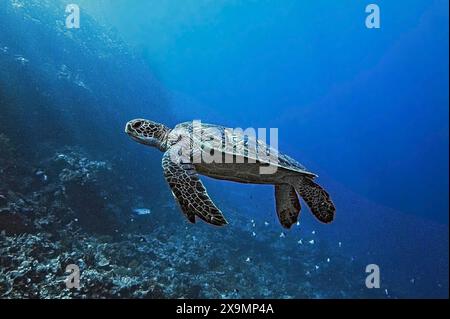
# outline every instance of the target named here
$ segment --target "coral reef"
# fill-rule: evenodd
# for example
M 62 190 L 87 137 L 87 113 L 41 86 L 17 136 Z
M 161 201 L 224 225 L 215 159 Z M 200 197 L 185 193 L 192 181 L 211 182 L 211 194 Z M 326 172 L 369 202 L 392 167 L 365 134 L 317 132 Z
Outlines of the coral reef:
M 0 184 L 0 297 L 5 298 L 271 298 L 310 298 L 363 296 L 365 292 L 355 288 L 355 279 L 360 275 L 360 266 L 321 244 L 313 233 L 300 240 L 280 233 L 278 227 L 240 217 L 240 223 L 219 229 L 200 223 L 192 225 L 185 221 L 174 204 L 156 203 L 149 213 L 141 215 L 135 213 L 136 204 L 144 204 L 132 188 L 123 187 L 119 182 L 124 178 L 109 162 L 94 160 L 80 148 L 65 147 L 45 160 L 35 164 L 15 160 L 22 174 L 1 179 Z M 80 289 L 68 289 L 64 281 L 67 276 L 64 269 L 71 264 L 78 265 L 81 273 Z M 8 156 L 12 154 L 2 152 L 2 164 Z M 343 273 L 345 268 L 346 276 L 332 277 L 337 273 Z M 2 143 L 7 144 L 7 138 L 2 135 Z

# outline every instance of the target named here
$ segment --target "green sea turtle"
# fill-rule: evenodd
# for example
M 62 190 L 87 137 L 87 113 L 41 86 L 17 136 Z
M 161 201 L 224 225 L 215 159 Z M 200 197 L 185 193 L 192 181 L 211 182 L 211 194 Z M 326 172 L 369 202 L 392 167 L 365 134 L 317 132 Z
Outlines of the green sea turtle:
M 273 184 L 275 188 L 276 209 L 279 220 L 283 227 L 288 228 L 297 222 L 301 206 L 297 193 L 304 200 L 316 218 L 323 223 L 330 223 L 334 218 L 335 207 L 327 192 L 314 182 L 316 175 L 308 171 L 300 163 L 288 156 L 277 152 L 274 148 L 268 146 L 261 140 L 249 138 L 243 131 L 232 130 L 221 126 L 202 123 L 194 121 L 179 124 L 173 129 L 152 121 L 141 119 L 135 119 L 126 124 L 125 131 L 132 139 L 142 144 L 155 147 L 164 152 L 162 165 L 165 177 L 184 214 L 191 223 L 195 223 L 196 216 L 210 224 L 220 226 L 228 224 L 223 215 L 210 198 L 198 175 L 204 175 L 215 179 L 228 180 L 242 183 L 263 184 Z

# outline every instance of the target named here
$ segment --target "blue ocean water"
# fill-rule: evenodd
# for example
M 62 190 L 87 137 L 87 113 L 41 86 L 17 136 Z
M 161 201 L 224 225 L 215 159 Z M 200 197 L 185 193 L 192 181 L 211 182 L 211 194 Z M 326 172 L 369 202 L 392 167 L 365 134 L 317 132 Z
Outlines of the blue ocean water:
M 64 28 L 66 1 L 1 0 L 0 9 L 0 136 L 9 146 L 2 144 L 4 181 L 0 184 L 0 198 L 5 197 L 0 223 L 6 231 L 2 253 L 4 268 L 0 273 L 0 297 L 21 297 L 26 287 L 9 289 L 10 272 L 18 269 L 8 251 L 9 237 L 55 231 L 69 222 L 63 213 L 54 213 L 59 223 L 34 229 L 35 220 L 43 219 L 56 202 L 82 224 L 79 228 L 90 236 L 89 246 L 113 245 L 118 252 L 132 244 L 143 256 L 110 256 L 106 266 L 102 252 L 95 251 L 91 266 L 81 254 L 87 272 L 110 267 L 120 275 L 113 281 L 114 293 L 104 288 L 97 293 L 101 296 L 143 297 L 134 293 L 144 288 L 121 283 L 126 278 L 138 278 L 136 263 L 161 286 L 161 293 L 149 297 L 180 297 L 367 298 L 448 297 L 449 124 L 448 61 L 448 1 L 294 1 L 209 1 L 203 0 L 167 1 L 78 0 L 81 16 L 79 29 Z M 128 120 L 143 117 L 171 126 L 194 119 L 235 128 L 278 128 L 280 149 L 319 175 L 317 181 L 329 192 L 337 208 L 335 221 L 327 226 L 318 223 L 303 204 L 299 225 L 286 232 L 277 222 L 272 186 L 239 184 L 202 178 L 212 198 L 231 222 L 225 231 L 198 223 L 190 226 L 176 207 L 162 175 L 159 152 L 131 142 L 122 130 Z M 48 172 L 50 182 L 30 180 L 28 169 L 9 169 L 18 153 L 25 166 Z M 380 7 L 381 29 L 367 29 L 365 7 L 372 2 Z M 364 285 L 368 263 L 380 266 L 381 288 L 369 289 Z M 67 255 L 71 250 L 57 235 L 48 240 Z M 45 194 L 47 188 L 57 192 L 60 186 L 68 190 L 64 200 Z M 36 214 L 22 227 L 10 228 L 21 223 L 25 208 Z M 173 269 L 172 281 L 159 280 L 168 267 Z M 142 208 L 151 213 L 132 217 L 133 210 Z M 183 267 L 175 256 L 189 256 L 182 262 L 195 266 Z M 276 269 L 283 269 L 275 283 L 270 279 Z M 82 293 L 88 297 L 96 296 L 88 286 Z M 47 164 L 63 160 L 69 167 Z M 98 175 L 93 182 L 84 171 L 88 171 Z M 19 175 L 25 186 L 14 185 Z M 98 236 L 111 236 L 105 244 Z M 37 288 L 50 285 L 40 280 Z M 206 254 L 207 266 L 199 261 Z M 244 235 L 247 243 L 236 243 Z M 50 297 L 60 294 L 55 287 Z M 230 268 L 220 261 L 229 259 Z M 21 197 L 27 205 L 17 204 Z

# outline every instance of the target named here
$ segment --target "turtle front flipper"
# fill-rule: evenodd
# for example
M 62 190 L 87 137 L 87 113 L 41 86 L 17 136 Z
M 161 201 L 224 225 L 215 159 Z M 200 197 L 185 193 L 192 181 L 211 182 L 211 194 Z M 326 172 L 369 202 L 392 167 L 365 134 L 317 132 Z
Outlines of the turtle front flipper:
M 197 216 L 206 222 L 218 226 L 224 226 L 227 222 L 219 209 L 215 205 L 210 198 L 203 184 L 200 180 L 193 164 L 186 158 L 176 155 L 169 149 L 163 156 L 162 164 L 165 177 L 171 189 L 174 196 L 180 205 L 183 212 L 191 223 L 195 223 L 195 216 Z
M 280 222 L 283 227 L 289 229 L 293 224 L 297 222 L 299 214 L 301 207 L 299 200 L 294 187 L 288 184 L 276 184 L 275 187 L 276 211 Z

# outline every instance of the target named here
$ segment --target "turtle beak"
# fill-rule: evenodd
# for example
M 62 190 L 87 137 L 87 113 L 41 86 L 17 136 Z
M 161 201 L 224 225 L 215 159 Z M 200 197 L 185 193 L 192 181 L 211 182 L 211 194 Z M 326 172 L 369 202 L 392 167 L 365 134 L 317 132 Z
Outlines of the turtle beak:
M 130 134 L 131 130 L 131 124 L 132 123 L 128 122 L 125 127 L 125 130 L 124 130 L 126 134 Z
M 134 130 L 132 128 L 132 123 L 130 122 L 129 121 L 126 125 L 124 130 L 126 134 L 130 137 L 135 141 L 141 143 L 143 142 L 136 136 L 135 137 Z

